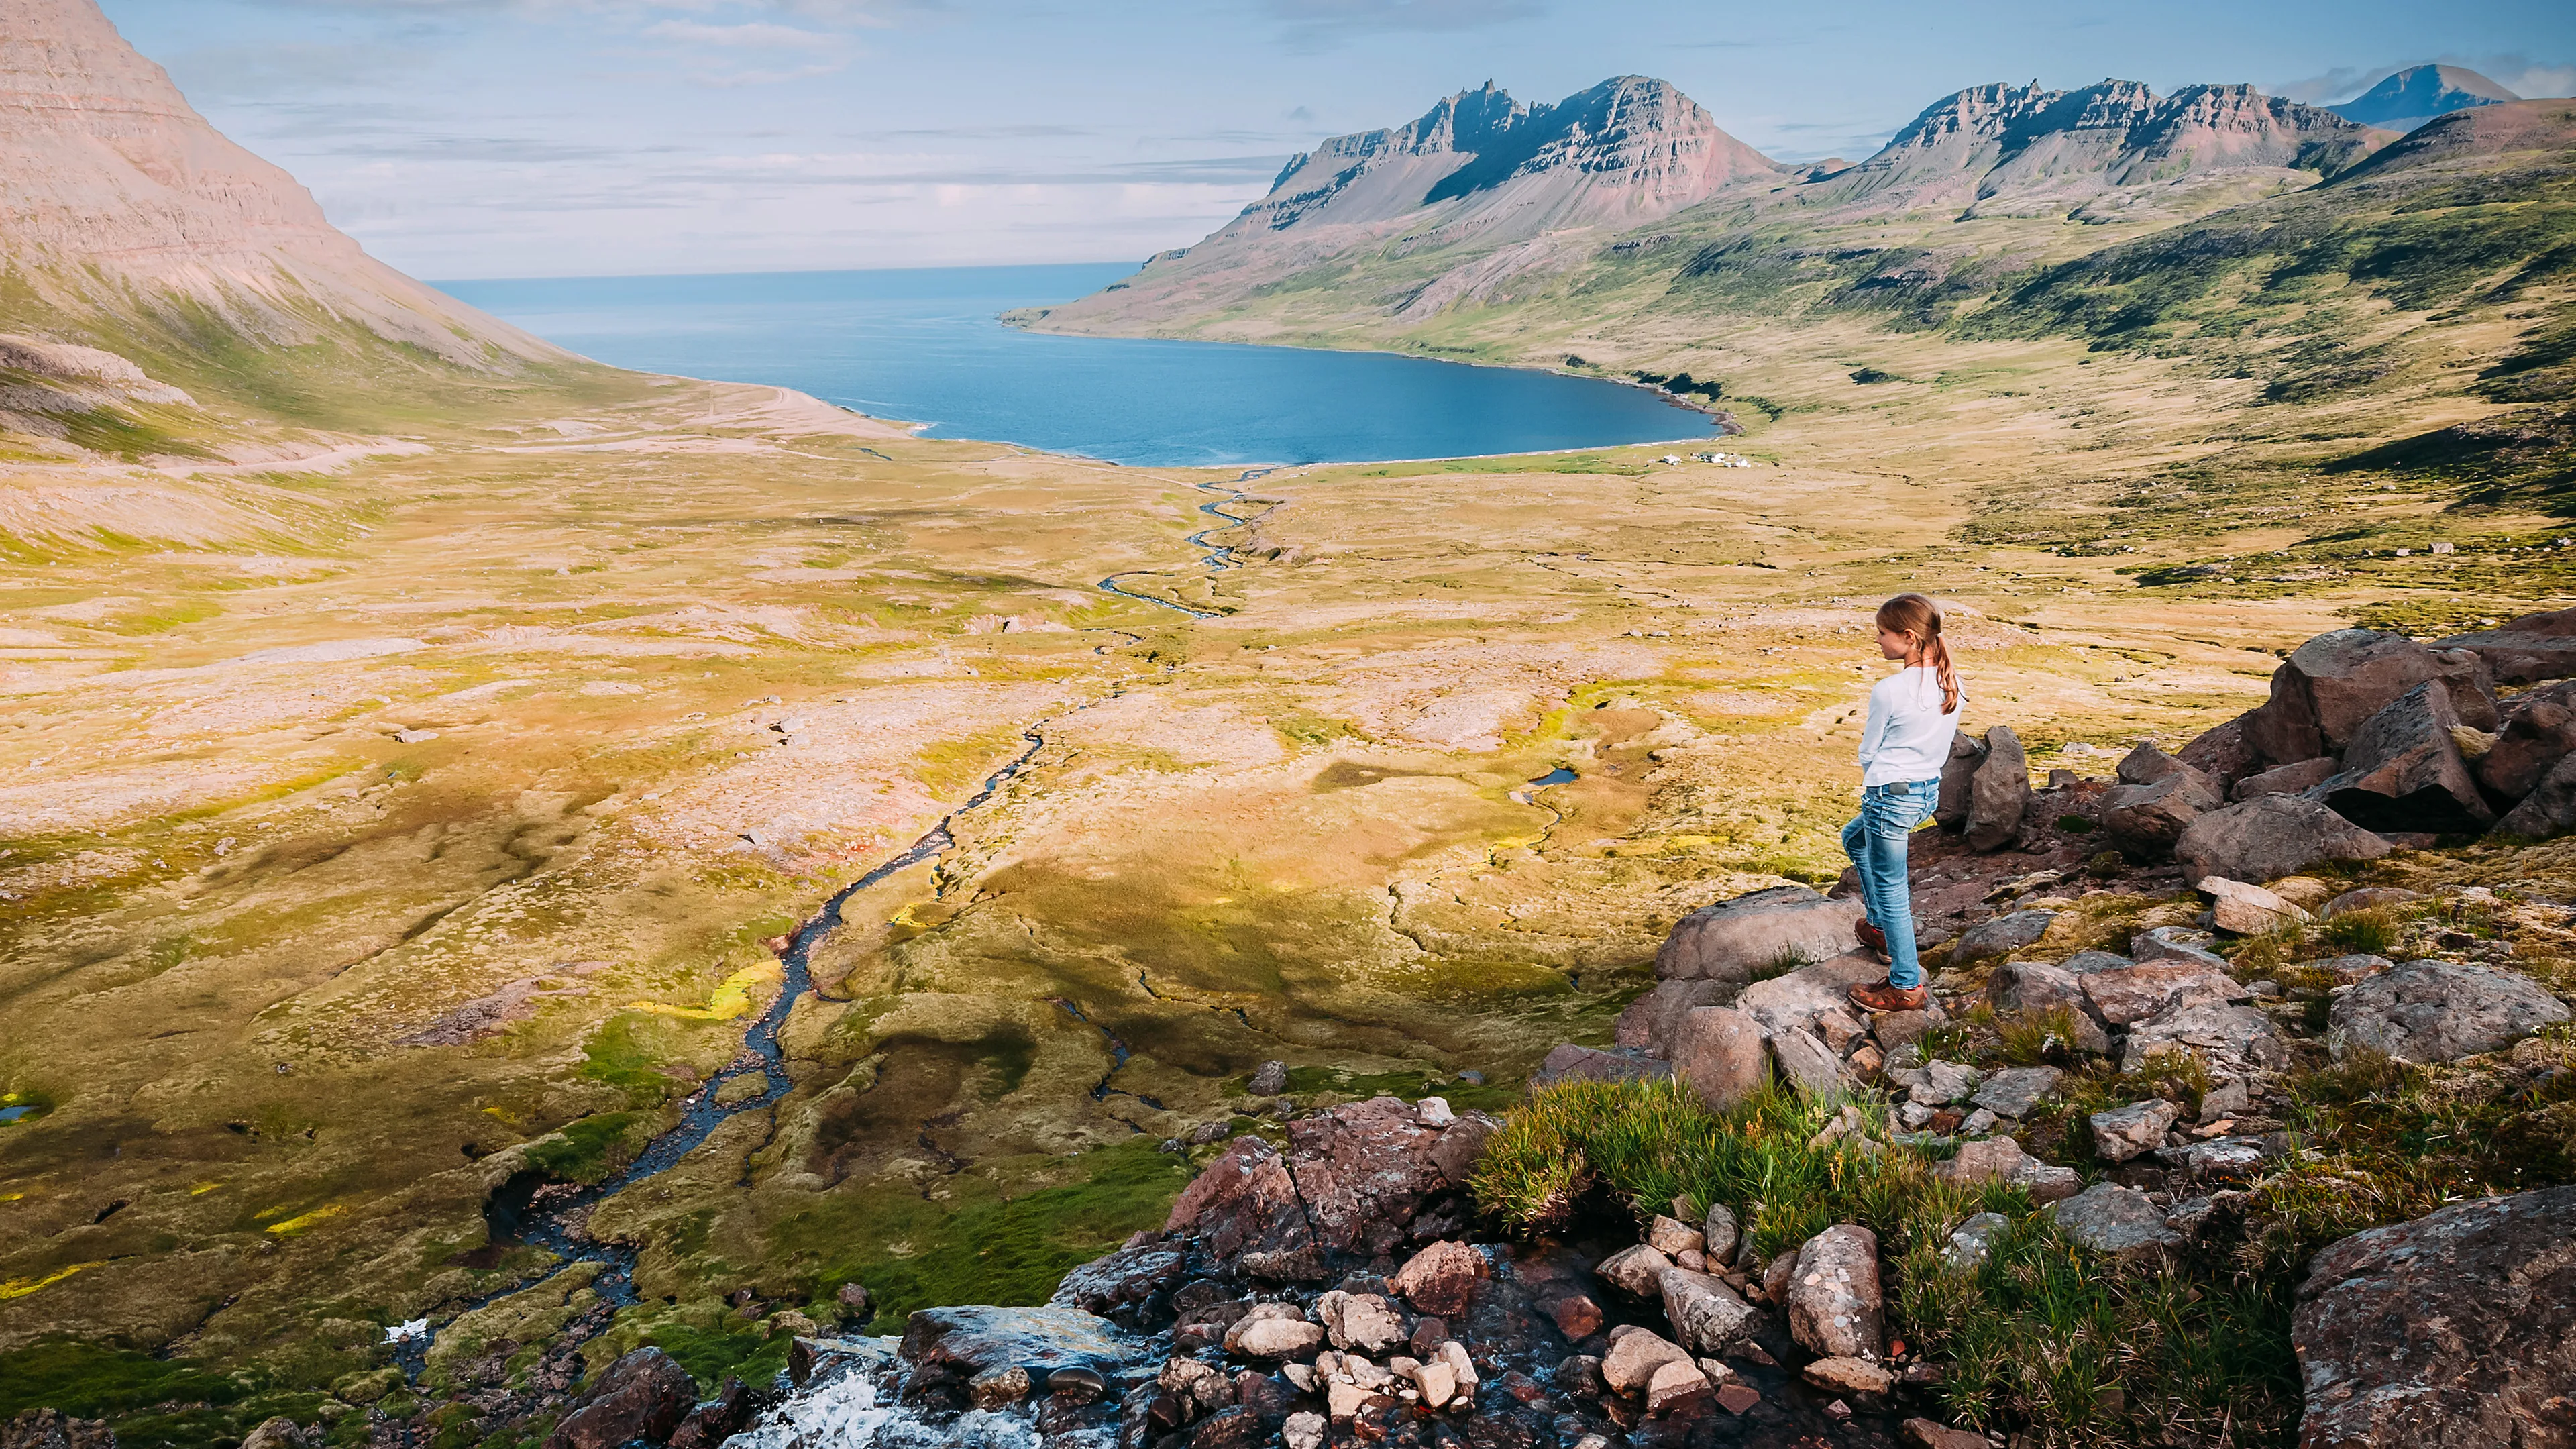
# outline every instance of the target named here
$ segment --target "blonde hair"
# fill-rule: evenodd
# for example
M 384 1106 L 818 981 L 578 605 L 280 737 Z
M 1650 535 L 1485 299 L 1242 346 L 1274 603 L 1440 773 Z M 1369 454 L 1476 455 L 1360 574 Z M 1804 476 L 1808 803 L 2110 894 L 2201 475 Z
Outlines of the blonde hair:
M 1957 711 L 1961 689 L 1949 653 L 1941 637 L 1941 616 L 1938 606 L 1928 597 L 1915 593 L 1904 593 L 1886 600 L 1877 611 L 1875 621 L 1878 629 L 1907 636 L 1910 641 L 1907 662 L 1909 667 L 1928 666 L 1934 669 L 1943 697 L 1942 714 L 1947 715 Z

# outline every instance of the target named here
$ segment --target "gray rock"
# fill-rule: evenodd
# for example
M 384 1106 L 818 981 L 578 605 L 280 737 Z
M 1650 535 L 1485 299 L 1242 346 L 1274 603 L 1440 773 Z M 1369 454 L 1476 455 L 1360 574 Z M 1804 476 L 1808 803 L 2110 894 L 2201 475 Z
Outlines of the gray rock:
M 2266 888 L 2210 874 L 2198 880 L 2198 889 L 2213 898 L 2209 922 L 2220 932 L 2239 936 L 2263 934 L 2306 923 L 2312 919 L 2308 912 Z
M 1965 930 L 1950 948 L 1950 965 L 1960 967 L 1980 960 L 2007 956 L 2038 941 L 2054 918 L 2055 912 L 2043 910 L 2023 910 L 1996 917 Z
M 2042 1208 L 2071 1240 L 2097 1252 L 2134 1261 L 2155 1261 L 2183 1243 L 2183 1236 L 2166 1225 L 2165 1214 L 2141 1191 L 2106 1182 L 2094 1184 L 2072 1198 Z
M 1822 1357 L 1878 1357 L 1884 1351 L 1883 1308 L 1875 1236 L 1868 1229 L 1844 1223 L 1819 1233 L 1800 1249 L 1788 1288 L 1787 1305 L 1791 1336 L 1802 1346 Z
M 1753 1016 L 1769 1033 L 1818 1028 L 1828 1015 L 1847 1015 L 1848 991 L 1852 986 L 1885 979 L 1886 967 L 1864 954 L 1853 950 L 1746 987 L 1736 996 L 1735 1009 Z
M 1830 1093 L 1850 1084 L 1841 1060 L 1818 1038 L 1808 1031 L 1793 1029 L 1772 1035 L 1769 1042 L 1782 1076 L 1793 1085 L 1812 1094 Z
M 2198 1120 L 2203 1126 L 2245 1113 L 2251 1107 L 2251 1093 L 2245 1082 L 2233 1077 L 2214 1077 L 2208 1089 L 2203 1092 Z
M 2368 977 L 2390 970 L 2395 963 L 2388 958 L 2371 954 L 2355 953 L 2303 964 L 2304 968 L 2333 974 L 2344 984 L 2354 984 Z
M 1288 1069 L 1285 1063 L 1276 1060 L 1262 1062 L 1251 1078 L 1248 1087 L 1249 1093 L 1255 1097 L 1275 1097 L 1285 1092 L 1288 1084 Z
M 1571 1081 L 1633 1081 L 1670 1077 L 1673 1071 L 1669 1061 L 1634 1053 L 1609 1052 L 1568 1043 L 1554 1047 L 1542 1061 L 1539 1071 L 1533 1074 L 1528 1085 L 1533 1089 Z
M 2163 926 L 2133 935 L 2130 943 L 2132 956 L 2141 964 L 2164 960 L 2189 961 L 2214 971 L 2225 972 L 2230 964 L 2213 950 L 2217 939 L 2212 933 L 2181 926 Z
M 2324 804 L 2354 823 L 2376 831 L 2449 833 L 2483 831 L 2496 819 L 2469 771 L 2453 732 L 2462 724 L 2442 683 L 2428 680 L 2372 715 L 2354 735 L 2342 758 L 2343 771 L 2306 791 L 2306 797 Z
M 1981 1076 L 1976 1067 L 1944 1060 L 1932 1060 L 1923 1067 L 1924 1081 L 1910 1092 L 1913 1100 L 1936 1106 L 1967 1100 L 1975 1091 Z
M 2389 842 L 2305 796 L 2267 795 L 2207 813 L 2194 820 L 2175 844 L 2174 854 L 2188 883 L 2213 875 L 2241 881 L 2268 881 L 2299 872 L 2326 860 L 2375 860 L 2390 853 Z
M 2262 1176 L 2266 1163 L 2276 1155 L 2262 1138 L 2235 1136 L 2188 1143 L 2178 1147 L 2160 1148 L 2157 1152 L 2158 1159 L 2186 1173 L 2193 1181 L 2207 1183 L 2246 1184 Z
M 1657 952 L 1657 976 L 1666 979 L 1727 981 L 1740 985 L 1751 982 L 1754 971 L 1790 956 L 1813 963 L 1827 960 L 1853 949 L 1855 926 L 1865 911 L 1858 899 L 1831 900 L 1804 886 L 1782 886 L 1755 892 L 1693 911 L 1676 925 Z
M 2160 1099 L 2150 1099 L 2091 1114 L 2088 1120 L 2096 1153 L 2108 1162 L 2124 1162 L 2161 1148 L 2166 1134 L 2181 1114 L 2174 1103 Z
M 2089 1052 L 2108 1053 L 2112 1046 L 2102 1023 L 2093 1017 L 2080 978 L 2053 964 L 2029 961 L 2007 961 L 1993 970 L 1988 980 L 1987 999 L 1998 1015 L 2036 1018 L 2062 1010 L 2076 1037 L 2070 1045 Z
M 2405 1061 L 2428 1065 L 2504 1048 L 2545 1025 L 2570 1019 L 2567 1005 L 2518 972 L 2477 964 L 2420 959 L 2367 978 L 2336 999 L 2331 1009 L 2327 1040 L 2330 1055 L 2340 1061 L 2362 1047 Z
M 1740 985 L 1729 981 L 1704 979 L 1673 979 L 1659 982 L 1653 989 L 1631 1002 L 1616 1021 L 1614 1045 L 1619 1049 L 1667 1056 L 1683 1014 L 1697 1007 L 1730 1005 Z
M 2431 651 L 2404 635 L 2346 628 L 2318 635 L 2305 642 L 2274 671 L 2270 701 L 2253 713 L 2248 733 L 2259 752 L 2274 766 L 2340 753 L 2371 716 L 2403 694 L 2435 678 L 2441 667 Z
M 2239 802 L 2265 795 L 2280 794 L 2301 794 L 2335 775 L 2341 768 L 2341 762 L 2330 755 L 2280 766 L 2240 779 L 2230 790 L 2230 799 Z
M 1965 829 L 1966 839 L 1971 848 L 1984 853 L 1999 850 L 2019 840 L 2032 796 L 2025 751 L 2009 726 L 1997 725 L 1987 730 L 1985 758 L 1976 766 L 1971 782 L 1971 802 Z
M 2007 1135 L 1964 1144 L 1951 1159 L 1932 1164 L 1929 1172 L 1936 1180 L 1956 1185 L 1973 1187 L 1984 1183 L 2016 1181 L 2034 1160 L 2027 1157 L 2016 1140 Z
M 1594 1271 L 1598 1277 L 1639 1298 L 1652 1298 L 1660 1295 L 1662 1275 L 1675 1267 L 1670 1260 L 1650 1246 L 1641 1243 L 1611 1255 L 1595 1266 Z
M 1401 1318 L 1387 1298 L 1380 1294 L 1332 1290 L 1318 1296 L 1314 1305 L 1314 1316 L 1320 1320 L 1336 1349 L 1375 1355 L 1409 1338 Z
M 2152 743 L 2142 741 L 2122 761 L 2117 771 L 2122 782 L 2100 797 L 2099 824 L 2110 843 L 2134 860 L 2161 859 L 2196 817 L 2225 803 L 2224 789 L 2202 772 L 2167 756 Z
M 1732 1262 L 1741 1240 L 1740 1224 L 1732 1210 L 1723 1204 L 1714 1204 L 1709 1209 L 1703 1223 L 1704 1250 L 1710 1262 L 1721 1266 Z
M 2562 758 L 2518 804 L 2495 823 L 2495 833 L 2537 839 L 2555 838 L 2576 829 L 2576 755 Z
M 2564 1186 L 2456 1204 L 2414 1221 L 2355 1234 L 2319 1252 L 2299 1293 L 2290 1331 L 2306 1390 L 2302 1444 L 2321 1446 L 2407 1446 L 2411 1449 L 2474 1449 L 2478 1446 L 2560 1449 L 2576 1440 L 2576 1420 L 2568 1396 L 2576 1380 L 2576 1187 Z
M 1987 1074 L 1973 1096 L 1974 1103 L 2003 1117 L 2016 1118 L 2024 1116 L 2056 1090 L 2062 1078 L 2061 1071 L 2053 1066 L 2001 1068 Z
M 2433 650 L 2467 649 L 2478 656 L 2488 667 L 2494 680 L 2503 683 L 2526 683 L 2576 676 L 2576 608 L 2521 616 L 2489 630 L 2460 634 L 2434 642 Z
M 1941 773 L 1935 808 L 1935 820 L 1943 828 L 1958 832 L 1966 827 L 1972 802 L 1974 776 L 1985 755 L 1984 743 L 1962 733 L 1954 734 L 1948 757 Z
M 1761 1315 L 1719 1278 L 1677 1267 L 1665 1271 L 1659 1285 L 1665 1314 L 1678 1342 L 1699 1355 L 1715 1357 L 1738 1350 L 1750 1336 Z
M 2074 1169 L 2047 1164 L 2033 1158 L 2026 1158 L 2010 1180 L 2022 1188 L 2034 1202 L 2045 1204 L 2066 1200 L 2076 1195 L 2082 1186 L 2081 1174 Z
M 2124 969 L 2137 964 L 2129 958 L 2101 950 L 2086 950 L 2075 953 L 2059 963 L 2062 969 L 2078 977 L 2098 972 Z
M 1713 1111 L 1726 1112 L 1744 1103 L 1762 1087 L 1767 1078 L 1763 1027 L 1754 1017 L 1742 1011 L 1716 1006 L 1700 1006 L 1683 1013 L 1668 1050 L 1674 1076 L 1693 1090 Z
M 2382 909 L 2422 899 L 2419 892 L 2396 887 L 2365 887 L 2337 894 L 2323 906 L 2318 913 L 2321 919 L 2330 920 L 2348 911 Z
M 2078 979 L 2093 1015 L 2110 1026 L 2127 1026 L 2158 1014 L 2176 1000 L 2227 1002 L 2242 999 L 2245 991 L 2230 978 L 2191 960 L 2165 959 L 2115 970 L 2092 973 Z
M 2143 1071 L 2158 1052 L 2183 1052 L 2198 1058 L 2214 1073 L 2242 1077 L 2257 1071 L 2276 1070 L 2288 1064 L 2289 1052 L 2270 1016 L 2256 1007 L 2203 1002 L 2176 1002 L 2158 1015 L 2134 1026 L 2126 1039 L 2122 1060 L 2124 1072 Z
M 1944 1264 L 1955 1271 L 1971 1271 L 1982 1264 L 1991 1254 L 1993 1244 L 2010 1226 L 2010 1220 L 1998 1213 L 1980 1212 L 1968 1218 L 1952 1231 L 1943 1250 Z
M 1645 1329 L 1639 1328 L 1617 1336 L 1601 1364 L 1601 1374 L 1611 1387 L 1624 1394 L 1641 1392 L 1659 1369 L 1671 1364 L 1689 1364 L 1691 1356 L 1683 1348 Z

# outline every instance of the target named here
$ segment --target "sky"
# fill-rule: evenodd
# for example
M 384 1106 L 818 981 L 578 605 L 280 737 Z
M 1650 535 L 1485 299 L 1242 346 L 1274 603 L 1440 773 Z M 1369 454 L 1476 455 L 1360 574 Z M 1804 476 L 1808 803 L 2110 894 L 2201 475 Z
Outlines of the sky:
M 98 0 L 132 43 L 165 66 L 210 121 L 306 183 L 335 222 L 392 265 L 427 279 L 691 273 L 1128 260 L 1196 241 L 1264 193 L 1286 159 L 1327 136 L 1405 123 L 1443 95 L 1492 80 L 1525 101 L 1554 101 L 1617 74 L 1647 74 L 1678 84 L 1731 133 L 1778 159 L 1862 158 L 1937 97 L 1989 80 L 2071 87 L 2114 76 L 2164 89 L 2195 82 L 2249 82 L 2292 99 L 2338 102 L 2403 64 L 2464 63 L 2526 96 L 2576 94 L 2576 7 L 2561 0 L 2166 0 L 2162 3 L 1848 0 L 1829 6 L 1657 0 L 871 0 Z

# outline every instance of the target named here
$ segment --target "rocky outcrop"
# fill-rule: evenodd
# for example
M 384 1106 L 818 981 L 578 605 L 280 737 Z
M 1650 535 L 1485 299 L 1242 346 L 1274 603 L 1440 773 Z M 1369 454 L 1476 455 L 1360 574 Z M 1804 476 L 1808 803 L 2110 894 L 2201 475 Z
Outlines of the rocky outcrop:
M 2391 853 L 2387 840 L 2353 823 L 2319 802 L 2300 796 L 2266 795 L 2205 814 L 2194 821 L 2176 842 L 2173 853 L 2191 884 L 2211 875 L 2239 881 L 2266 881 L 2293 874 L 2325 861 L 2377 859 Z
M 2348 820 L 2372 830 L 2443 833 L 2483 831 L 2495 818 L 2468 770 L 2455 733 L 2463 725 L 2442 682 L 2428 679 L 2374 713 L 2355 730 L 2343 753 L 2342 771 L 2307 791 L 2308 798 L 2324 803 Z
M 1741 985 L 1751 982 L 1755 970 L 1775 967 L 1784 961 L 1821 962 L 1853 949 L 1855 924 L 1864 916 L 1863 904 L 1855 899 L 1832 900 L 1804 886 L 1785 885 L 1722 901 L 1692 912 L 1676 925 L 1656 954 L 1657 976 L 1670 980 L 1711 980 Z
M 2273 765 L 2287 765 L 2341 752 L 2369 718 L 2417 686 L 2441 676 L 2446 668 L 2431 650 L 2404 635 L 2346 628 L 2315 636 L 2300 646 L 2274 671 L 2270 700 L 2249 718 L 2248 733 L 2257 751 Z
M 2497 683 L 2523 684 L 2576 676 L 2576 608 L 2520 616 L 2492 629 L 2461 634 L 2437 641 L 2432 648 L 2444 650 L 2468 650 L 2483 660 Z
M 2329 1016 L 2328 1051 L 2339 1061 L 2361 1048 L 2415 1064 L 2445 1062 L 2510 1046 L 2545 1025 L 2570 1019 L 2570 1008 L 2521 973 L 2473 963 L 2418 959 L 2366 977 L 2336 999 Z
M 2512 102 L 2520 98 L 2515 93 L 2473 70 L 2449 65 L 2417 65 L 2392 72 L 2351 101 L 2326 107 L 2335 113 L 2360 124 L 2400 132 L 2410 131 L 2437 117 L 2472 108 Z
M 639 1439 L 663 1443 L 698 1403 L 697 1387 L 687 1371 L 657 1347 L 633 1349 L 600 1372 L 548 1439 L 548 1449 L 614 1449 Z
M 2110 843 L 2134 860 L 2160 860 L 2198 816 L 2225 803 L 2225 790 L 2206 774 L 2167 755 L 2150 742 L 2141 742 L 2118 764 L 2118 777 L 2122 783 L 2101 797 L 2099 822 Z
M 2301 1366 L 2305 1403 L 2301 1449 L 2396 1445 L 2438 1449 L 2512 1445 L 2540 1449 L 2576 1444 L 2576 1409 L 2567 1397 L 2576 1380 L 2576 1186 L 2456 1204 L 2410 1222 L 2354 1234 L 2317 1254 L 2299 1291 L 2291 1335 Z

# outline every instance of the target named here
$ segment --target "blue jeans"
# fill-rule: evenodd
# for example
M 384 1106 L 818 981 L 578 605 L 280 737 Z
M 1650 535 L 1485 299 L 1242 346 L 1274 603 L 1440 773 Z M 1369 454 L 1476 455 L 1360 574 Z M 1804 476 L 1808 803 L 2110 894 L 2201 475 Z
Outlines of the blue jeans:
M 1938 779 L 1866 787 L 1860 814 L 1843 829 L 1842 846 L 1858 870 L 1867 917 L 1886 937 L 1890 983 L 1903 990 L 1922 984 L 1923 976 L 1917 957 L 1907 874 L 1908 834 L 1931 816 L 1936 803 Z

